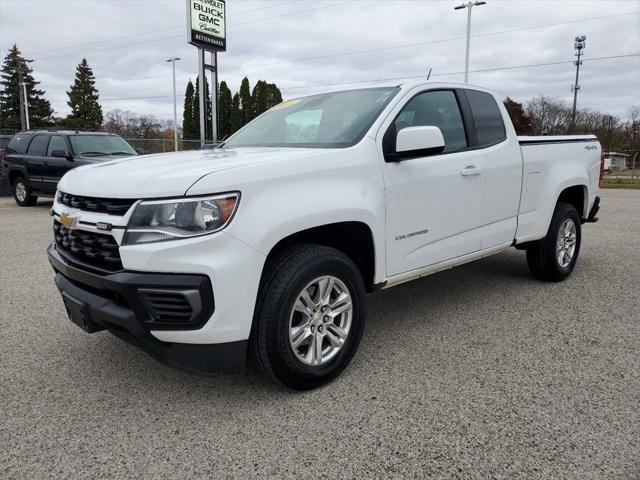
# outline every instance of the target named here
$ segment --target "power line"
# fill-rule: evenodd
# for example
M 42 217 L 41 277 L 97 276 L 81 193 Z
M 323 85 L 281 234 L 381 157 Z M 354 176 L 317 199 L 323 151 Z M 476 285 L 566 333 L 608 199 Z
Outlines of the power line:
M 355 84 L 372 83 L 387 81 L 392 81 L 418 79 L 424 79 L 426 75 L 422 74 L 421 75 L 392 77 L 331 83 L 293 86 L 287 87 L 279 87 L 283 90 L 325 87 L 330 86 L 338 86 Z M 572 60 L 561 61 L 531 64 L 497 67 L 482 69 L 471 70 L 470 73 L 481 73 L 498 71 L 547 66 L 561 65 L 574 62 Z M 141 100 L 173 98 L 173 95 L 159 95 L 157 96 L 143 96 L 99 99 L 100 101 Z M 640 53 L 634 53 L 590 58 L 581 60 L 585 62 L 607 60 L 636 57 L 640 57 Z M 430 76 L 434 77 L 464 74 L 464 71 L 454 71 L 456 72 L 435 73 Z M 59 103 L 66 102 L 66 100 L 55 100 L 50 103 Z M 177 95 L 183 98 L 184 95 Z
M 339 2 L 330 4 L 280 15 L 272 16 L 271 17 L 237 24 L 231 24 L 227 26 L 229 28 L 268 21 L 279 18 L 297 15 L 322 9 L 333 7 L 352 2 L 353 0 Z M 153 39 L 148 39 L 124 45 L 111 46 L 92 50 L 91 54 L 96 51 L 104 51 L 129 47 L 159 41 L 178 38 L 183 38 L 185 34 L 179 34 Z M 33 59 L 39 61 L 66 57 L 76 55 L 82 55 L 84 52 L 72 52 L 74 53 L 69 53 Z
M 186 24 L 183 23 L 178 25 L 132 34 L 89 42 L 50 49 L 40 50 L 31 52 L 25 55 L 30 56 L 35 54 L 44 53 L 61 50 L 65 50 L 107 42 L 131 38 L 175 29 L 180 28 L 186 28 Z M 252 13 L 269 8 L 276 8 L 290 4 L 297 3 L 297 0 L 290 1 L 281 3 L 244 11 L 232 14 L 234 17 Z
M 241 69 L 294 63 L 353 55 L 369 53 L 421 46 L 465 39 L 463 36 L 441 39 L 382 47 L 358 50 L 354 50 L 340 53 L 314 56 L 256 64 L 251 64 L 233 67 L 225 67 L 225 71 L 236 71 Z M 472 35 L 472 37 L 481 37 L 512 33 L 529 30 L 581 22 L 598 20 L 638 14 L 639 11 L 598 17 L 591 17 L 560 22 L 549 24 L 535 25 L 522 27 L 515 29 L 483 33 Z M 100 82 L 122 82 L 144 80 L 149 80 L 169 77 L 169 75 L 159 75 L 155 76 L 137 77 L 122 79 L 104 79 Z M 55 86 L 66 86 L 67 84 L 47 84 Z M 119 46 L 112 48 L 122 48 Z
M 102 102 L 114 101 L 125 100 L 147 100 L 154 99 L 173 98 L 173 95 L 159 95 L 157 96 L 139 96 L 131 97 L 109 98 L 100 98 L 99 101 Z M 68 100 L 53 100 L 49 103 L 66 103 Z M 180 94 L 176 97 L 184 97 L 184 94 Z
M 298 58 L 298 59 L 285 60 L 255 64 L 251 64 L 234 67 L 225 67 L 225 71 L 232 71 L 247 68 L 269 66 L 281 64 L 293 63 L 344 56 L 376 52 L 397 49 L 407 48 L 447 42 L 460 40 L 464 40 L 466 36 L 461 36 L 449 38 L 402 44 L 391 46 L 349 51 L 340 53 Z M 472 38 L 489 36 L 512 33 L 529 30 L 581 22 L 598 20 L 630 15 L 634 15 L 640 13 L 640 11 L 627 13 L 571 20 L 556 23 L 539 25 L 528 26 L 515 29 L 483 33 L 471 35 Z
M 336 86 L 367 83 L 371 83 L 387 81 L 405 80 L 425 78 L 424 74 L 411 76 L 390 77 L 375 79 L 360 80 L 347 82 L 340 82 L 323 84 L 303 85 L 284 87 L 278 87 L 284 90 L 324 87 L 329 86 Z M 574 60 L 567 60 L 565 61 L 560 61 L 543 63 L 509 66 L 471 70 L 470 73 L 481 73 L 517 69 L 559 65 L 571 63 Z M 611 56 L 597 57 L 581 60 L 585 62 L 635 57 L 639 57 L 640 53 L 627 54 Z M 432 77 L 464 74 L 464 71 L 454 71 L 456 72 L 436 73 L 432 73 Z

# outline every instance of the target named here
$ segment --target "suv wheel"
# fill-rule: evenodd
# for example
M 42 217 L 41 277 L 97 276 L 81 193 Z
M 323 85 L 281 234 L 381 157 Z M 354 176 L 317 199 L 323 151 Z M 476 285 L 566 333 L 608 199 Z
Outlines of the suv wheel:
M 300 390 L 306 390 L 318 387 L 337 377 L 353 357 L 362 337 L 366 315 L 366 294 L 363 279 L 358 269 L 350 259 L 340 251 L 322 246 L 304 245 L 291 248 L 278 253 L 266 266 L 257 303 L 250 345 L 251 355 L 258 367 L 275 381 L 289 388 Z
M 33 206 L 37 203 L 37 196 L 32 194 L 32 191 L 30 186 L 26 180 L 20 176 L 14 180 L 13 185 L 13 192 L 14 198 L 17 204 L 22 207 Z
M 574 206 L 566 203 L 558 203 L 554 212 L 550 226 L 545 238 L 533 243 L 527 250 L 527 262 L 532 275 L 540 280 L 551 281 L 561 281 L 567 278 L 573 271 L 579 254 L 581 242 L 581 226 L 580 217 Z

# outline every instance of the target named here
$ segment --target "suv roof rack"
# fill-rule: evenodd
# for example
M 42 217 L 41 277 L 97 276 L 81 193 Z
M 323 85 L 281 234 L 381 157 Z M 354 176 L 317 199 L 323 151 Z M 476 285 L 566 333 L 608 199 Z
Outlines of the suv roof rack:
M 83 133 L 91 133 L 108 135 L 112 135 L 112 132 L 100 131 L 93 130 L 89 129 L 75 128 L 66 128 L 44 127 L 39 127 L 35 128 L 32 128 L 28 130 L 23 130 L 18 133 L 44 132 L 49 132 L 56 133 L 54 132 Z

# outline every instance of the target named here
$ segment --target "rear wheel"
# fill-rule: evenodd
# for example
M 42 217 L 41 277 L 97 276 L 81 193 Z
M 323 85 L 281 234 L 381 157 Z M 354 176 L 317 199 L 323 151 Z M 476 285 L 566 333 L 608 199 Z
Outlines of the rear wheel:
M 251 354 L 258 367 L 274 380 L 287 387 L 298 390 L 306 390 L 318 387 L 334 379 L 348 365 L 358 346 L 363 333 L 366 314 L 366 292 L 360 272 L 350 259 L 338 250 L 322 246 L 304 245 L 284 250 L 275 256 L 266 267 L 258 300 L 251 341 Z
M 37 196 L 32 194 L 31 188 L 29 184 L 23 177 L 19 176 L 14 180 L 13 185 L 13 192 L 14 198 L 17 204 L 22 207 L 30 206 L 34 206 L 37 202 Z
M 579 254 L 581 242 L 581 226 L 580 217 L 574 206 L 566 203 L 558 203 L 554 212 L 550 226 L 545 238 L 532 243 L 527 250 L 527 260 L 529 268 L 534 277 L 547 281 L 561 281 L 567 278 L 573 271 Z

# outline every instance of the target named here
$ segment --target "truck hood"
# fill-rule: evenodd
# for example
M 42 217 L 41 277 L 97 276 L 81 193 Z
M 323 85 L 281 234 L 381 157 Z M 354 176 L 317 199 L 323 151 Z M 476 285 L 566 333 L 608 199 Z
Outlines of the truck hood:
M 260 163 L 281 161 L 296 157 L 301 157 L 313 154 L 317 149 L 277 148 L 261 148 L 220 149 L 189 151 L 121 158 L 115 160 L 87 165 L 71 170 L 61 179 L 58 188 L 65 192 L 85 196 L 115 198 L 149 198 L 183 196 L 189 188 L 202 177 L 219 171 L 243 167 Z

